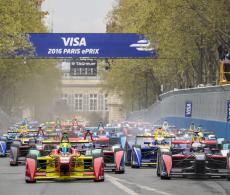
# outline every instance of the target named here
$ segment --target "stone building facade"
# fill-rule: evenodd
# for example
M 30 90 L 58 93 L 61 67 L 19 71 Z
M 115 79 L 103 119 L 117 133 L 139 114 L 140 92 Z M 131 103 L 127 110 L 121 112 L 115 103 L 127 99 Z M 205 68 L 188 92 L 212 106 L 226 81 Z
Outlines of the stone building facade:
M 102 120 L 109 123 L 115 123 L 120 122 L 124 120 L 124 114 L 122 108 L 122 102 L 118 95 L 114 94 L 109 94 L 102 90 L 102 86 L 103 80 L 98 76 L 70 76 L 70 65 L 68 62 L 64 62 L 59 66 L 62 71 L 62 90 L 60 98 L 62 102 L 63 102 L 76 114 L 84 118 L 88 116 L 88 118 L 91 116 L 91 119 L 86 119 L 87 120 L 92 120 L 93 115 L 98 120 Z

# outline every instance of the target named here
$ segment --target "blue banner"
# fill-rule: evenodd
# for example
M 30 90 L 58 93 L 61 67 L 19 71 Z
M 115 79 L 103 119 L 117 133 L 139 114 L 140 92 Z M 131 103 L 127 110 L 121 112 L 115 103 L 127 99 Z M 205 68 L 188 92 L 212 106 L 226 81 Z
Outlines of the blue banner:
M 228 100 L 227 103 L 227 122 L 230 122 L 230 100 Z
M 185 104 L 185 117 L 192 117 L 192 102 L 191 101 L 187 101 Z
M 118 33 L 120 34 L 106 33 L 29 33 L 29 39 L 33 46 L 35 51 L 33 56 L 40 58 L 82 58 L 86 57 L 91 58 L 156 58 L 157 56 L 155 49 L 150 46 L 150 42 L 142 35 L 138 34 L 126 34 Z

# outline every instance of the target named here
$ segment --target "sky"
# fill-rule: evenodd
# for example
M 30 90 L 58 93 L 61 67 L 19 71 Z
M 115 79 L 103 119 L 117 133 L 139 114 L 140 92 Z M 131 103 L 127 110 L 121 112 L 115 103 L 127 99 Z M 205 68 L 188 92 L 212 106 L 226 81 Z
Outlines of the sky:
M 49 12 L 49 16 L 46 22 L 51 26 L 53 26 L 53 32 L 58 33 L 101 33 L 105 32 L 106 28 L 106 17 L 108 13 L 112 8 L 115 4 L 116 0 L 46 0 L 43 4 L 42 9 Z

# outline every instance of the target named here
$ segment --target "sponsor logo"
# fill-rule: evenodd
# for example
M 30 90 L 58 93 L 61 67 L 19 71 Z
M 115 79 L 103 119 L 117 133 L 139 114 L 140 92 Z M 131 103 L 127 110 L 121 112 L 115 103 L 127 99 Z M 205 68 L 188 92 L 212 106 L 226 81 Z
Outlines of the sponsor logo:
M 150 42 L 151 41 L 147 40 L 143 39 L 145 40 L 140 40 L 136 43 L 130 45 L 129 47 L 134 47 L 139 51 L 152 51 L 155 49 L 151 47 L 150 46 Z
M 84 46 L 86 47 L 87 45 L 86 40 L 83 36 L 82 38 L 78 37 L 61 37 L 62 40 L 64 44 L 64 46 L 68 47 L 66 46 L 73 47 L 79 47 Z

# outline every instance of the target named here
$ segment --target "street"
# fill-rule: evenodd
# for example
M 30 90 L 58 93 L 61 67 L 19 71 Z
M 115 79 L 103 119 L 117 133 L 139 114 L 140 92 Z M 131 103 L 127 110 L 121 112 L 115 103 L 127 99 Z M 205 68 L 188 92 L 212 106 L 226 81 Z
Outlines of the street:
M 136 195 L 140 194 L 147 195 L 153 194 L 160 195 L 192 195 L 196 194 L 209 195 L 230 195 L 230 188 L 229 181 L 225 180 L 194 180 L 190 179 L 174 178 L 170 180 L 165 180 L 161 181 L 158 177 L 155 176 L 155 170 L 151 168 L 131 169 L 130 167 L 126 167 L 126 173 L 122 175 L 118 175 L 113 173 L 106 173 L 105 182 L 100 183 L 96 183 L 90 180 L 84 180 L 64 182 L 46 181 L 39 181 L 34 184 L 26 184 L 24 180 L 24 172 L 25 168 L 24 166 L 10 167 L 8 158 L 2 158 L 0 161 L 0 185 L 0 195 L 11 195 L 15 194 L 20 195 L 25 195 L 29 194 L 36 195 L 77 195 L 90 195 L 88 194 L 97 195 L 128 195 Z

